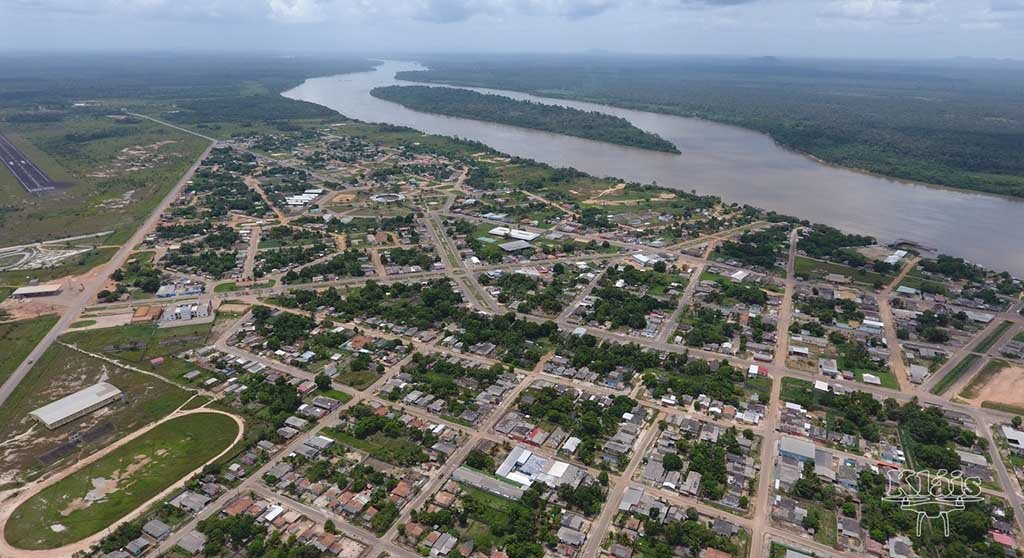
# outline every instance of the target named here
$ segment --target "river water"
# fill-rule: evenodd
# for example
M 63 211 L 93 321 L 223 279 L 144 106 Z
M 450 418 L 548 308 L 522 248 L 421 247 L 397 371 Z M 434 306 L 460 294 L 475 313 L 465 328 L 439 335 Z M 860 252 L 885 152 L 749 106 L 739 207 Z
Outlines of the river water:
M 516 98 L 603 112 L 621 117 L 676 144 L 682 154 L 671 154 L 620 146 L 539 131 L 414 111 L 373 97 L 368 92 L 375 87 L 409 83 L 393 79 L 397 71 L 424 69 L 417 63 L 388 61 L 369 72 L 310 79 L 283 94 L 287 97 L 317 103 L 359 120 L 407 126 L 425 132 L 480 141 L 503 152 L 559 166 L 570 166 L 597 176 L 609 176 L 681 190 L 721 196 L 726 201 L 744 203 L 834 226 L 848 232 L 872 235 L 882 241 L 908 239 L 989 267 L 1024 276 L 1024 201 L 903 182 L 825 165 L 776 145 L 767 135 L 697 119 L 615 108 L 598 104 L 542 98 L 516 92 L 475 89 Z

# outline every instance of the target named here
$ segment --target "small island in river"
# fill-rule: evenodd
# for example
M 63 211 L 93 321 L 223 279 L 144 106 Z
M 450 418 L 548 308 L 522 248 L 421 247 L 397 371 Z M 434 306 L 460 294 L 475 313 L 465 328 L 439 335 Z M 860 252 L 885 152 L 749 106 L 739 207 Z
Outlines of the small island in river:
M 418 86 L 390 86 L 375 88 L 370 92 L 372 96 L 399 104 L 414 110 L 534 129 L 627 146 L 672 153 L 680 153 L 675 145 L 656 134 L 644 131 L 623 118 L 601 113 L 514 99 L 500 95 L 484 94 L 469 90 L 444 87 Z

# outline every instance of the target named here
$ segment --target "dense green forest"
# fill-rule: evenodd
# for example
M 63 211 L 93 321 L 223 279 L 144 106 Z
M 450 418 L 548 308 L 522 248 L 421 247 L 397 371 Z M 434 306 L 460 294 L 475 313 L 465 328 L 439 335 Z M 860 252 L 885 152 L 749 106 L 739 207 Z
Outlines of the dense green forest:
M 781 144 L 832 163 L 904 179 L 1024 197 L 1024 109 L 1024 72 L 1011 62 L 970 61 L 912 62 L 752 59 L 704 59 L 671 57 L 553 56 L 468 57 L 424 58 L 431 70 L 399 73 L 399 79 L 524 91 L 543 96 L 584 100 L 633 109 L 702 118 L 765 132 Z
M 279 93 L 311 77 L 369 70 L 374 64 L 364 59 L 337 57 L 283 57 L 224 55 L 171 55 L 167 54 L 111 55 L 0 56 L 0 119 L 11 122 L 47 120 L 58 121 L 68 114 L 74 103 L 86 100 L 102 102 L 96 106 L 78 106 L 75 110 L 76 115 L 96 111 L 105 115 L 112 109 L 105 103 L 114 102 L 130 109 L 151 113 L 154 107 L 170 109 L 169 117 L 181 123 L 280 121 L 289 119 L 338 117 L 334 111 L 314 104 L 283 98 Z
M 371 96 L 400 104 L 414 110 L 485 121 L 551 132 L 633 147 L 676 153 L 678 149 L 671 143 L 655 134 L 643 131 L 622 118 L 600 113 L 513 99 L 500 95 L 484 94 L 462 89 L 422 86 L 390 86 L 372 89 Z

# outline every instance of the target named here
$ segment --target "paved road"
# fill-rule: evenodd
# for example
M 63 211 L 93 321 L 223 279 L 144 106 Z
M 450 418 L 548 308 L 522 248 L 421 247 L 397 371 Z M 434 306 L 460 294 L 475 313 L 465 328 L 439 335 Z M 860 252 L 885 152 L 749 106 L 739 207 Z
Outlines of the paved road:
M 60 319 L 42 339 L 0 388 L 0 406 L 4 403 L 30 371 L 32 367 L 60 335 L 74 322 L 85 307 L 93 303 L 98 292 L 103 286 L 110 274 L 123 265 L 136 245 L 142 242 L 147 234 L 154 229 L 159 220 L 160 216 L 177 197 L 216 143 L 211 143 L 202 154 L 161 201 L 128 241 L 123 244 L 108 262 L 96 268 L 91 279 L 83 283 L 83 288 L 76 298 L 64 311 Z
M 23 153 L 4 135 L 0 134 L 0 159 L 28 193 L 37 194 L 55 190 L 56 186 L 50 177 Z

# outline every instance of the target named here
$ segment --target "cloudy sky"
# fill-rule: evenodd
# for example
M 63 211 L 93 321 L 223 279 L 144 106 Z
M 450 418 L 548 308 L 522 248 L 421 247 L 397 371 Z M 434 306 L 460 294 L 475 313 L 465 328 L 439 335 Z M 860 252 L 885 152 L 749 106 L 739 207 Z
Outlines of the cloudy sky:
M 968 56 L 1024 59 L 1024 0 L 0 0 L 0 52 L 19 50 L 234 50 L 238 51 L 391 53 L 396 52 L 578 52 L 597 49 L 613 52 L 642 53 L 917 58 Z

